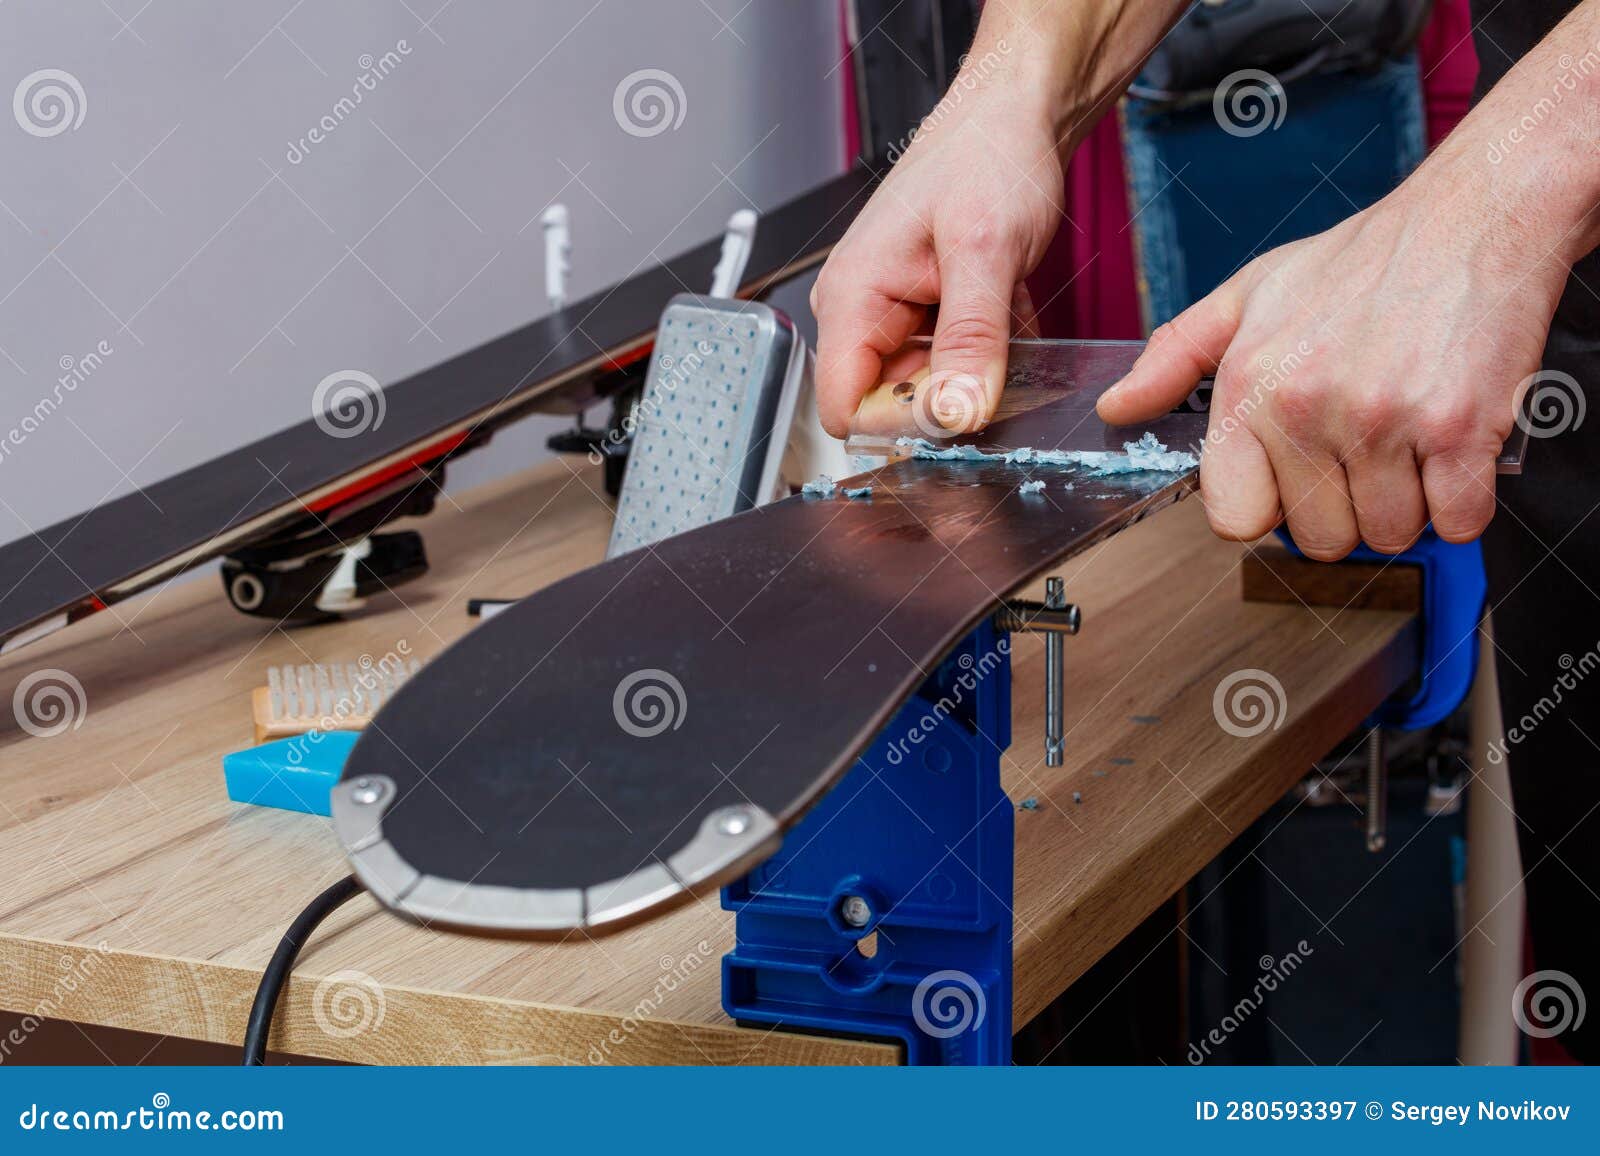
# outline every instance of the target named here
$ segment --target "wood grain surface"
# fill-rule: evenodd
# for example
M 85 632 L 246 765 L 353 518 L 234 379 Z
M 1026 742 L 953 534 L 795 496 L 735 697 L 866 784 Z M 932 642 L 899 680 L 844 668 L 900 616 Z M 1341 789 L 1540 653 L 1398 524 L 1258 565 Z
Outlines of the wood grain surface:
M 0 662 L 3 702 L 37 671 L 64 671 L 82 687 L 86 708 L 57 734 L 36 737 L 0 709 L 0 1009 L 222 1043 L 239 1041 L 260 969 L 296 912 L 345 868 L 325 819 L 233 804 L 223 792 L 220 755 L 251 744 L 250 693 L 270 664 L 354 661 L 405 652 L 425 660 L 475 624 L 464 612 L 468 597 L 521 595 L 601 559 L 610 519 L 597 469 L 561 460 L 451 501 L 422 524 L 435 569 L 350 621 L 283 632 L 230 610 L 212 574 L 128 603 Z M 1016 642 L 1015 735 L 1004 769 L 1011 796 L 1038 804 L 1017 814 L 1015 1022 L 1025 1023 L 1207 862 L 1415 667 L 1413 620 L 1406 613 L 1243 603 L 1238 595 L 1240 547 L 1212 539 L 1196 502 L 1160 513 L 1066 567 L 1068 595 L 1084 608 L 1084 633 L 1068 641 L 1067 765 L 1046 769 L 1042 751 L 1042 641 Z M 543 944 L 472 937 L 405 923 L 361 896 L 329 919 L 305 951 L 280 1007 L 271 1043 L 275 1050 L 371 1063 L 898 1063 L 896 1046 L 737 1027 L 720 1010 L 720 957 L 732 944 L 732 916 L 702 899 L 615 935 Z M 1218 684 L 1240 670 L 1266 671 L 1282 686 L 1284 707 L 1260 733 L 1246 738 L 1220 727 L 1212 707 Z
M 1393 610 L 1419 613 L 1423 604 L 1423 574 L 1421 566 L 1397 562 L 1349 561 L 1332 565 L 1298 556 L 1275 542 L 1261 544 L 1241 562 L 1241 595 L 1246 601 L 1271 602 L 1314 607 Z

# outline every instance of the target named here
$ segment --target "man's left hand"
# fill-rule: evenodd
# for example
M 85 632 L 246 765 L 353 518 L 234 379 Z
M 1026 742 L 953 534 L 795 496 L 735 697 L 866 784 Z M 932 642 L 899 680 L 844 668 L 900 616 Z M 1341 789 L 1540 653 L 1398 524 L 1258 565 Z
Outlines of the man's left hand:
M 1509 229 L 1504 215 L 1475 194 L 1480 183 L 1425 168 L 1392 195 L 1325 233 L 1279 248 L 1250 263 L 1205 299 L 1156 331 L 1133 371 L 1099 399 L 1099 414 L 1111 424 L 1134 424 L 1171 410 L 1209 373 L 1216 377 L 1201 468 L 1202 497 L 1211 526 L 1222 537 L 1252 541 L 1286 520 L 1296 543 L 1310 558 L 1338 560 L 1362 541 L 1384 554 L 1406 550 L 1430 523 L 1445 541 L 1468 541 L 1483 532 L 1494 511 L 1495 459 L 1513 426 L 1516 388 L 1538 370 L 1550 321 L 1565 283 L 1570 255 L 1528 240 L 1539 231 Z

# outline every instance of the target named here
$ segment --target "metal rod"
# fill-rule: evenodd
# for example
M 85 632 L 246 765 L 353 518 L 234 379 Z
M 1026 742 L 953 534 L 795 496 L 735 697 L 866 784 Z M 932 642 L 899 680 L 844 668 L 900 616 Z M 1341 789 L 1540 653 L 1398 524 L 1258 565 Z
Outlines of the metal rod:
M 1078 633 L 1081 625 L 1081 614 L 1078 606 L 1065 604 L 1064 596 L 1059 606 L 1019 599 L 1009 599 L 1002 603 L 994 618 L 996 627 L 1011 632 L 1033 632 L 1065 635 Z
M 1367 851 L 1375 853 L 1383 850 L 1387 841 L 1387 775 L 1383 735 L 1380 727 L 1374 727 L 1366 739 L 1367 760 L 1365 833 Z
M 1052 767 L 1062 766 L 1064 760 L 1064 640 L 1062 631 L 1052 630 L 1045 635 L 1046 660 L 1045 665 L 1045 743 L 1046 765 Z M 1047 578 L 1045 606 L 1046 611 L 1060 613 L 1068 610 L 1065 595 L 1064 580 L 1058 577 Z M 1072 608 L 1070 633 L 1075 633 L 1078 627 L 1077 608 Z

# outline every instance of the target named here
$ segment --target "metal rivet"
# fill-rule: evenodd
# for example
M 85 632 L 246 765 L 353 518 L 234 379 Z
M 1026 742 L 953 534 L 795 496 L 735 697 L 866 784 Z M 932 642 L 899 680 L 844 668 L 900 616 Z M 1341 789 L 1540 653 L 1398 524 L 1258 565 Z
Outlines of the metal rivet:
M 896 401 L 903 403 L 910 403 L 914 396 L 916 389 L 915 383 L 911 381 L 901 381 L 892 387 L 891 394 Z
M 840 915 L 844 922 L 851 927 L 865 927 L 872 919 L 872 910 L 866 899 L 858 895 L 846 895 L 840 903 Z
M 361 778 L 356 781 L 351 792 L 351 798 L 356 804 L 369 805 L 377 803 L 383 795 L 382 788 L 368 778 Z
M 716 828 L 722 835 L 735 836 L 740 835 L 749 829 L 751 822 L 749 814 L 741 808 L 732 808 L 719 817 L 716 824 Z

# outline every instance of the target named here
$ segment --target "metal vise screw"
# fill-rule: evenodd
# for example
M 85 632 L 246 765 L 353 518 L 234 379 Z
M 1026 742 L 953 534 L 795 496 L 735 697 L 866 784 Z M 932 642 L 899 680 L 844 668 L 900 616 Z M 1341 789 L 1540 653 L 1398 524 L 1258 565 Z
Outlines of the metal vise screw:
M 1051 577 L 1046 580 L 1046 597 L 1043 603 L 1017 599 L 1006 599 L 994 615 L 994 622 L 997 628 L 1011 632 L 1036 632 L 1045 634 L 1046 657 L 1045 672 L 1045 742 L 1046 764 L 1053 767 L 1063 765 L 1064 758 L 1064 636 L 1078 633 L 1081 623 L 1079 607 L 1067 603 L 1063 578 Z

